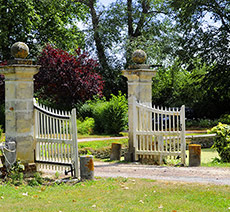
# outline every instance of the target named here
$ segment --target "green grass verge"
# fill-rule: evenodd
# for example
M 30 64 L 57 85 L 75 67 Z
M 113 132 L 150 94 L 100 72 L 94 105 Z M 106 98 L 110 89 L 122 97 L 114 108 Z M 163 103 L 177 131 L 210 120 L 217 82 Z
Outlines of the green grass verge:
M 84 142 L 80 142 L 78 143 L 78 147 L 79 149 L 89 147 L 93 149 L 99 149 L 104 148 L 111 147 L 112 143 L 121 143 L 123 147 L 128 145 L 128 139 L 119 139 L 117 140 L 108 140 L 96 141 Z
M 117 137 L 128 136 L 128 133 L 126 132 L 122 132 L 118 135 L 105 135 L 107 134 L 101 135 L 102 134 L 98 135 L 96 134 L 92 135 L 88 135 L 87 133 L 87 135 L 83 135 L 78 133 L 78 135 L 77 135 L 79 139 L 84 138 L 102 138 Z M 1 142 L 5 141 L 5 133 L 3 133 L 0 139 L 0 143 Z
M 220 159 L 220 158 L 216 150 L 211 148 L 207 148 L 209 149 L 202 149 L 201 152 L 201 166 L 210 167 L 230 167 L 230 163 L 221 163 L 217 161 L 214 160 L 215 158 Z M 128 139 L 120 139 L 118 140 L 112 140 L 98 141 L 82 142 L 78 143 L 79 150 L 80 149 L 87 148 L 91 148 L 94 150 L 99 150 L 105 148 L 110 148 L 112 143 L 117 142 L 117 143 L 121 143 L 123 147 L 127 147 L 128 145 Z M 167 163 L 167 165 L 175 165 L 181 161 L 179 160 L 169 160 L 168 158 Z M 187 149 L 186 153 L 188 157 L 186 159 L 186 163 L 188 166 L 189 162 L 189 153 Z
M 141 179 L 111 178 L 101 178 L 94 181 L 82 182 L 75 185 L 61 185 L 37 187 L 22 186 L 17 187 L 6 185 L 0 185 L 0 211 L 17 212 L 56 212 L 60 211 L 64 212 L 81 211 L 107 211 L 111 212 L 124 211 L 144 212 L 161 211 L 170 212 L 181 211 L 185 212 L 189 211 L 204 212 L 220 212 L 229 211 L 230 205 L 230 186 L 225 186 L 207 185 L 187 183 L 160 182 L 151 180 Z

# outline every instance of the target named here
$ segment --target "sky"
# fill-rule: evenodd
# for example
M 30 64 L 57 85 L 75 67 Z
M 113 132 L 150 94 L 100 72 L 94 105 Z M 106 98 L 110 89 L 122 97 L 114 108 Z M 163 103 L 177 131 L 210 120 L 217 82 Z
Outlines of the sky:
M 116 1 L 114 0 L 99 0 L 99 2 L 105 6 L 109 5 L 111 3 Z

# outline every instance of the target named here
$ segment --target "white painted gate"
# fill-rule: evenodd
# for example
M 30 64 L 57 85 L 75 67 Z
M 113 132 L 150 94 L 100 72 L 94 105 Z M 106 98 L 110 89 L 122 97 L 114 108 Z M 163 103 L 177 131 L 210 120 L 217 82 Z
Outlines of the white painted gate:
M 133 101 L 134 131 L 133 136 L 135 151 L 135 159 L 137 160 L 143 158 L 157 158 L 161 165 L 163 158 L 170 157 L 176 157 L 181 158 L 183 164 L 185 164 L 186 152 L 185 129 L 185 108 L 184 104 L 181 108 L 171 108 L 165 109 L 157 107 L 151 107 L 142 103 L 138 103 L 134 96 Z
M 77 138 L 76 115 L 76 109 L 74 109 L 70 112 L 62 111 L 58 111 L 47 107 L 37 103 L 34 98 L 35 116 L 35 136 L 36 142 L 35 157 L 35 161 L 37 166 L 39 170 L 46 169 L 50 169 L 54 170 L 61 171 L 68 169 L 67 173 L 71 171 L 71 172 L 74 177 L 79 177 L 78 164 L 78 149 Z

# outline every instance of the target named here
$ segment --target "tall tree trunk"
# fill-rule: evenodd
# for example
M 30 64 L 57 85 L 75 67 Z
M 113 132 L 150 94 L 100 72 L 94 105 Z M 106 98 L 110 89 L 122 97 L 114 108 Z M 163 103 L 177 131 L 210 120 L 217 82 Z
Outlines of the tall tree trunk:
M 85 4 L 88 8 L 89 6 L 90 11 L 93 28 L 93 33 L 94 39 L 96 46 L 97 53 L 99 61 L 100 64 L 103 70 L 108 70 L 110 69 L 108 64 L 106 55 L 105 54 L 105 50 L 103 45 L 102 42 L 99 30 L 99 18 L 96 11 L 94 6 L 96 2 L 95 0 L 76 0 L 74 1 L 79 2 Z
M 137 38 L 142 35 L 142 30 L 144 26 L 146 16 L 148 13 L 150 9 L 150 1 L 148 0 L 142 0 L 141 3 L 142 10 L 139 20 L 135 29 L 134 30 L 133 21 L 133 16 L 132 12 L 133 12 L 132 4 L 132 0 L 127 0 L 127 14 L 128 18 L 127 22 L 128 28 L 128 38 L 130 42 L 132 42 Z M 127 68 L 131 61 L 131 57 L 132 53 L 127 50 L 126 51 L 126 63 L 125 68 Z

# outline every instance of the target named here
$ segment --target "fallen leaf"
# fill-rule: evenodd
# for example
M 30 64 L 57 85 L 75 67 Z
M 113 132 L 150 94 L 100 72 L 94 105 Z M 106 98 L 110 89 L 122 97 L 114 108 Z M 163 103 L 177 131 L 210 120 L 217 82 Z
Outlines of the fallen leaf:
M 37 198 L 38 196 L 39 195 L 34 195 L 33 197 Z
M 76 202 L 75 198 L 74 200 L 71 201 Z
M 45 191 L 46 189 L 46 187 L 41 187 L 41 191 Z
M 95 203 L 93 206 L 92 204 L 92 208 L 96 208 L 96 207 Z
M 157 208 L 162 209 L 164 207 L 161 205 Z
M 174 212 L 178 212 L 175 210 L 171 211 Z
M 28 192 L 24 193 L 21 194 L 24 196 L 28 196 Z
M 143 204 L 144 204 L 143 200 L 138 201 Z
M 144 196 L 147 197 L 146 193 Z
M 128 187 L 124 187 L 124 190 L 128 190 L 130 188 Z
M 2 197 L 1 195 L 1 199 L 4 199 L 3 195 Z

